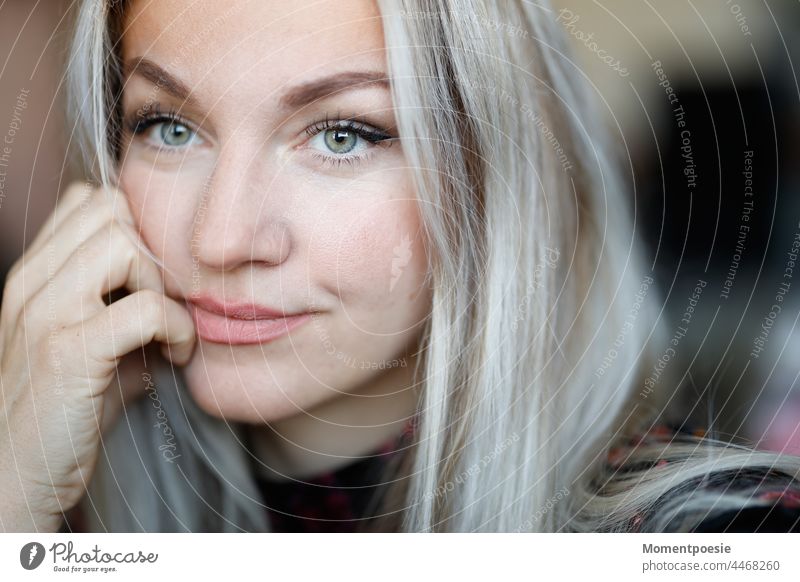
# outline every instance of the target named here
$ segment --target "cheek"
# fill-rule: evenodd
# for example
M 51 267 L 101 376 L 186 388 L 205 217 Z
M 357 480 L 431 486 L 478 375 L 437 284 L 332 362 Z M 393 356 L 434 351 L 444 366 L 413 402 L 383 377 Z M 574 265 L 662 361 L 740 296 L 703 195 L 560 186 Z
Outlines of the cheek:
M 403 312 L 410 318 L 416 318 L 416 310 L 410 308 L 410 304 L 425 301 L 422 285 L 427 271 L 427 264 L 417 201 L 402 188 L 396 196 L 384 196 L 377 200 L 360 196 L 356 204 L 342 204 L 324 232 L 317 230 L 318 243 L 312 246 L 311 255 L 316 271 L 321 274 L 326 285 L 339 300 L 342 308 L 353 322 L 370 331 L 398 332 L 397 326 L 404 327 L 410 322 L 396 320 Z M 392 326 L 395 329 L 378 329 Z
M 159 179 L 151 175 L 152 167 L 149 173 L 145 167 L 140 168 L 136 162 L 130 162 L 124 166 L 120 173 L 120 187 L 125 192 L 128 202 L 137 224 L 140 234 L 152 251 L 161 256 L 158 248 L 152 244 L 158 240 L 157 235 L 166 231 L 167 226 L 166 213 L 168 202 L 165 197 L 157 195 L 161 188 Z M 150 180 L 143 180 L 142 176 L 150 176 Z
M 174 173 L 160 173 L 154 170 L 151 162 L 146 163 L 131 160 L 120 171 L 119 185 L 125 194 L 141 237 L 149 249 L 169 268 L 169 272 L 179 272 L 186 261 L 184 254 L 189 252 L 189 244 L 182 244 L 191 234 L 193 226 L 195 191 L 202 191 L 203 179 L 194 180 L 181 174 L 181 180 L 177 181 Z M 168 289 L 176 284 L 167 277 Z

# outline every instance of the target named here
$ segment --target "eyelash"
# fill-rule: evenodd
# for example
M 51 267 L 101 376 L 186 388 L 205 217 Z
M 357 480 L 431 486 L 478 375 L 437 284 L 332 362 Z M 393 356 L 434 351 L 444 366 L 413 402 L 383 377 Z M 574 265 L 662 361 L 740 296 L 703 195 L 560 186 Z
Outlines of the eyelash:
M 352 119 L 330 118 L 326 115 L 325 119 L 314 123 L 305 129 L 305 133 L 311 138 L 330 129 L 339 129 L 352 132 L 357 136 L 373 146 L 389 147 L 397 139 L 389 133 L 377 127 Z M 138 111 L 125 122 L 126 129 L 134 136 L 139 136 L 143 134 L 149 129 L 160 123 L 171 123 L 185 126 L 196 135 L 197 130 L 187 121 L 182 118 L 174 109 L 164 112 L 156 105 L 151 111 L 147 112 Z M 313 156 L 324 164 L 329 164 L 335 167 L 340 167 L 346 164 L 352 166 L 367 160 L 370 154 L 344 155 L 324 154 L 314 151 Z M 166 153 L 180 151 L 183 147 L 164 145 L 154 147 Z
M 125 122 L 126 129 L 134 136 L 140 135 L 153 126 L 159 123 L 172 123 L 186 126 L 196 133 L 191 124 L 181 118 L 174 109 L 164 112 L 156 106 L 151 111 L 145 112 L 138 110 Z
M 311 125 L 305 131 L 310 138 L 331 129 L 339 129 L 349 131 L 373 146 L 390 147 L 396 138 L 380 128 L 352 119 L 330 118 L 326 115 L 326 118 Z M 328 164 L 334 167 L 340 167 L 345 164 L 353 166 L 362 162 L 369 158 L 370 154 L 344 155 L 328 155 L 315 152 L 313 156 L 324 164 Z

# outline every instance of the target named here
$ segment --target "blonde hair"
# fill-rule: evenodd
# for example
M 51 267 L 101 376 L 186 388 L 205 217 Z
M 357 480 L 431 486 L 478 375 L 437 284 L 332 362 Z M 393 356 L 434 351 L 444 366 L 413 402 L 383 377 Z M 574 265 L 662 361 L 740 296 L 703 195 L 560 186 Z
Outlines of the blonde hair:
M 673 385 L 665 374 L 651 393 L 641 396 L 644 375 L 666 343 L 658 312 L 660 301 L 633 235 L 630 208 L 609 140 L 580 69 L 572 64 L 564 36 L 546 2 L 461 0 L 379 0 L 402 145 L 412 171 L 427 239 L 434 291 L 433 306 L 424 336 L 421 375 L 424 387 L 417 428 L 404 473 L 396 475 L 401 499 L 392 510 L 402 531 L 627 531 L 636 516 L 648 515 L 640 530 L 685 529 L 720 511 L 764 504 L 753 496 L 756 486 L 694 492 L 697 482 L 731 481 L 744 469 L 778 474 L 787 484 L 800 473 L 798 458 L 744 448 L 707 438 L 690 437 L 636 447 L 619 467 L 606 462 L 612 448 L 660 422 Z M 164 366 L 158 374 L 160 402 L 183 449 L 181 462 L 167 465 L 159 455 L 150 401 L 130 407 L 108 440 L 85 503 L 92 528 L 119 531 L 269 530 L 238 427 L 207 417 L 190 398 L 177 371 Z M 124 2 L 84 0 L 79 9 L 69 67 L 70 104 L 88 171 L 100 183 L 113 183 L 120 80 L 116 48 Z

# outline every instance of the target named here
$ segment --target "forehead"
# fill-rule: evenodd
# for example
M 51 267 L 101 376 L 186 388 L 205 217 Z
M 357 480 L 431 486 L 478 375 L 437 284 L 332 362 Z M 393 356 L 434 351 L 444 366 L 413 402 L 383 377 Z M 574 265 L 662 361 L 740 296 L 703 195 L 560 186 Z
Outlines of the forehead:
M 172 72 L 179 72 L 183 80 L 197 89 L 201 88 L 230 90 L 233 86 L 243 90 L 263 91 L 265 82 L 275 88 L 294 79 L 362 66 L 374 70 L 385 70 L 384 41 L 379 11 L 374 0 L 238 0 L 234 2 L 222 2 L 218 0 L 134 0 L 128 5 L 123 26 L 122 52 L 125 59 L 146 57 Z

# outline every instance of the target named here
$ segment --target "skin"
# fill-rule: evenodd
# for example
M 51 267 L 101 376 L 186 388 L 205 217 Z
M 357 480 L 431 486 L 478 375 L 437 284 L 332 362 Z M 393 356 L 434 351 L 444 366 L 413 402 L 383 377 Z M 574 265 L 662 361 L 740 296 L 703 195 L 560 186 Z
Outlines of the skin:
M 162 264 L 166 294 L 179 303 L 202 292 L 228 302 L 246 300 L 287 312 L 316 311 L 312 321 L 271 342 L 251 345 L 230 345 L 200 340 L 184 372 L 192 396 L 208 414 L 249 425 L 255 454 L 280 477 L 305 477 L 349 462 L 400 432 L 419 398 L 412 377 L 419 337 L 430 308 L 430 290 L 425 282 L 427 267 L 417 202 L 400 141 L 392 139 L 374 145 L 351 131 L 345 137 L 356 144 L 351 152 L 332 151 L 324 139 L 334 132 L 320 123 L 351 117 L 396 138 L 396 123 L 389 84 L 355 81 L 334 93 L 325 90 L 309 103 L 285 106 L 285 96 L 304 83 L 347 72 L 388 74 L 383 34 L 376 5 L 359 0 L 344 2 L 251 1 L 233 10 L 223 2 L 134 1 L 126 18 L 121 54 L 126 67 L 122 114 L 132 127 L 148 107 L 157 114 L 177 112 L 179 122 L 156 118 L 139 133 L 126 130 L 119 182 L 142 240 Z M 142 56 L 191 92 L 185 96 L 143 69 Z

